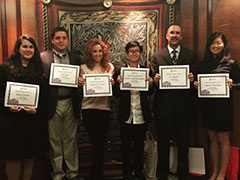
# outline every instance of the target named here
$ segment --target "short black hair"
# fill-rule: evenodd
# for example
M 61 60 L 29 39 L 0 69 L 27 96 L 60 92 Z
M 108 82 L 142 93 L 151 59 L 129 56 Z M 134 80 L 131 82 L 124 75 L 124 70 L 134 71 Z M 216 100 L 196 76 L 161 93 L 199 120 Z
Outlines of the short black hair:
M 143 46 L 141 45 L 140 44 L 138 41 L 130 41 L 125 47 L 125 52 L 128 53 L 129 53 L 129 49 L 133 47 L 139 47 L 140 51 L 141 54 L 143 51 Z
M 68 38 L 69 38 L 68 33 L 68 31 L 63 27 L 57 27 L 53 29 L 51 35 L 52 40 L 53 39 L 55 35 L 55 33 L 61 31 L 66 32 Z

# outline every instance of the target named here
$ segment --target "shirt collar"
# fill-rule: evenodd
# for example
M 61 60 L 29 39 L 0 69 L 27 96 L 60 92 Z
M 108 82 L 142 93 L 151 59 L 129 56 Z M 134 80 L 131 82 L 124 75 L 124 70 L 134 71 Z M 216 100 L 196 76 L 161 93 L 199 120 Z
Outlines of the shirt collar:
M 170 55 L 174 49 L 172 48 L 168 45 L 167 47 L 169 52 Z M 179 53 L 181 49 L 181 46 L 179 44 L 178 47 L 174 50 L 178 51 L 176 52 Z
M 67 51 L 64 53 L 60 53 L 58 52 L 54 49 L 53 48 L 53 52 L 58 58 L 62 58 L 66 56 L 67 55 Z
M 136 68 L 140 68 L 140 64 L 138 64 Z M 128 68 L 131 68 L 133 67 L 129 67 L 131 66 L 128 64 Z

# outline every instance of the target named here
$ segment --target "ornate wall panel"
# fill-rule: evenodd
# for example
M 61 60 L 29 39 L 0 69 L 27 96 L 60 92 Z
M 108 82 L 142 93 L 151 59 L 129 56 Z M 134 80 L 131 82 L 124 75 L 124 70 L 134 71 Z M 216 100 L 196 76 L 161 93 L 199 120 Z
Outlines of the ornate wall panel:
M 144 50 L 143 58 L 141 59 L 141 63 L 146 65 L 148 61 L 152 56 L 155 51 L 161 48 L 162 34 L 163 4 L 154 4 L 148 5 L 139 5 L 135 6 L 119 5 L 114 5 L 108 10 L 100 6 L 92 5 L 89 7 L 70 7 L 53 4 L 52 7 L 54 19 L 54 26 L 63 26 L 69 31 L 70 39 L 69 51 L 76 51 L 82 57 L 85 51 L 85 45 L 90 38 L 96 37 L 109 44 L 110 58 L 111 62 L 116 66 L 121 61 L 125 62 L 124 48 L 127 43 L 132 40 L 137 40 L 143 44 Z M 46 17 L 43 13 L 42 17 L 43 26 L 42 26 L 44 49 L 46 49 L 46 37 L 43 31 L 47 29 Z M 41 6 L 43 7 L 41 12 L 44 13 L 45 6 Z

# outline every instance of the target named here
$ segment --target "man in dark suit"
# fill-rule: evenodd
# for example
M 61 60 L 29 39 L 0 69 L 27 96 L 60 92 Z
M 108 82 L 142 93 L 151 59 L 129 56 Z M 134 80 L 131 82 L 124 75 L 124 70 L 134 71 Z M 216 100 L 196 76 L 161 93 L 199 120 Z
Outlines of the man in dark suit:
M 180 180 L 186 180 L 188 172 L 188 144 L 187 137 L 188 139 L 189 126 L 192 116 L 193 107 L 194 91 L 192 83 L 193 83 L 194 77 L 192 72 L 196 72 L 196 68 L 197 62 L 192 51 L 180 45 L 182 38 L 182 27 L 179 25 L 171 25 L 168 29 L 166 34 L 166 38 L 168 42 L 168 46 L 159 51 L 155 53 L 153 57 L 152 68 L 154 75 L 154 80 L 157 87 L 155 95 L 153 109 L 155 117 L 157 123 L 158 137 L 158 167 L 157 172 L 158 180 L 167 180 L 167 176 L 169 169 L 169 154 L 171 130 L 174 129 L 174 133 L 176 137 L 176 142 L 178 149 L 178 162 L 177 173 Z M 183 90 L 182 89 L 174 90 L 171 89 L 167 90 L 163 90 L 159 89 L 159 82 L 160 78 L 159 71 L 159 66 L 163 66 L 165 65 L 189 65 L 191 74 L 187 74 L 191 84 L 191 88 Z
M 78 157 L 77 134 L 78 121 L 80 114 L 80 99 L 77 93 L 77 88 L 73 88 L 60 86 L 50 86 L 49 99 L 49 103 L 50 107 L 49 112 L 50 115 L 49 120 L 49 131 L 50 153 L 50 159 L 53 170 L 51 174 L 53 180 L 62 180 L 66 176 L 70 180 L 75 180 L 79 179 L 78 175 L 79 161 Z M 78 56 L 73 53 L 67 51 L 68 43 L 69 43 L 68 32 L 62 27 L 58 27 L 53 30 L 51 37 L 52 38 L 53 50 L 46 51 L 41 53 L 41 57 L 43 64 L 45 73 L 49 78 L 51 63 L 56 63 L 76 65 L 80 65 L 80 60 Z M 63 164 L 65 164 L 66 169 L 63 171 Z

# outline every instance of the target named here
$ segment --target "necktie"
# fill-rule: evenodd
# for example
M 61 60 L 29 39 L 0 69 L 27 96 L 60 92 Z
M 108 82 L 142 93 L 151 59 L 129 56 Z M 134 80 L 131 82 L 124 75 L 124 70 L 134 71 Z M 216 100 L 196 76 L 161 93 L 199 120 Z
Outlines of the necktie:
M 54 51 L 53 52 L 57 57 L 61 59 L 62 58 L 64 58 L 67 54 L 66 53 L 62 54 L 59 54 Z
M 172 59 L 173 64 L 176 64 L 177 62 L 177 56 L 176 55 L 177 51 L 175 50 L 174 49 L 171 53 L 173 54 Z

